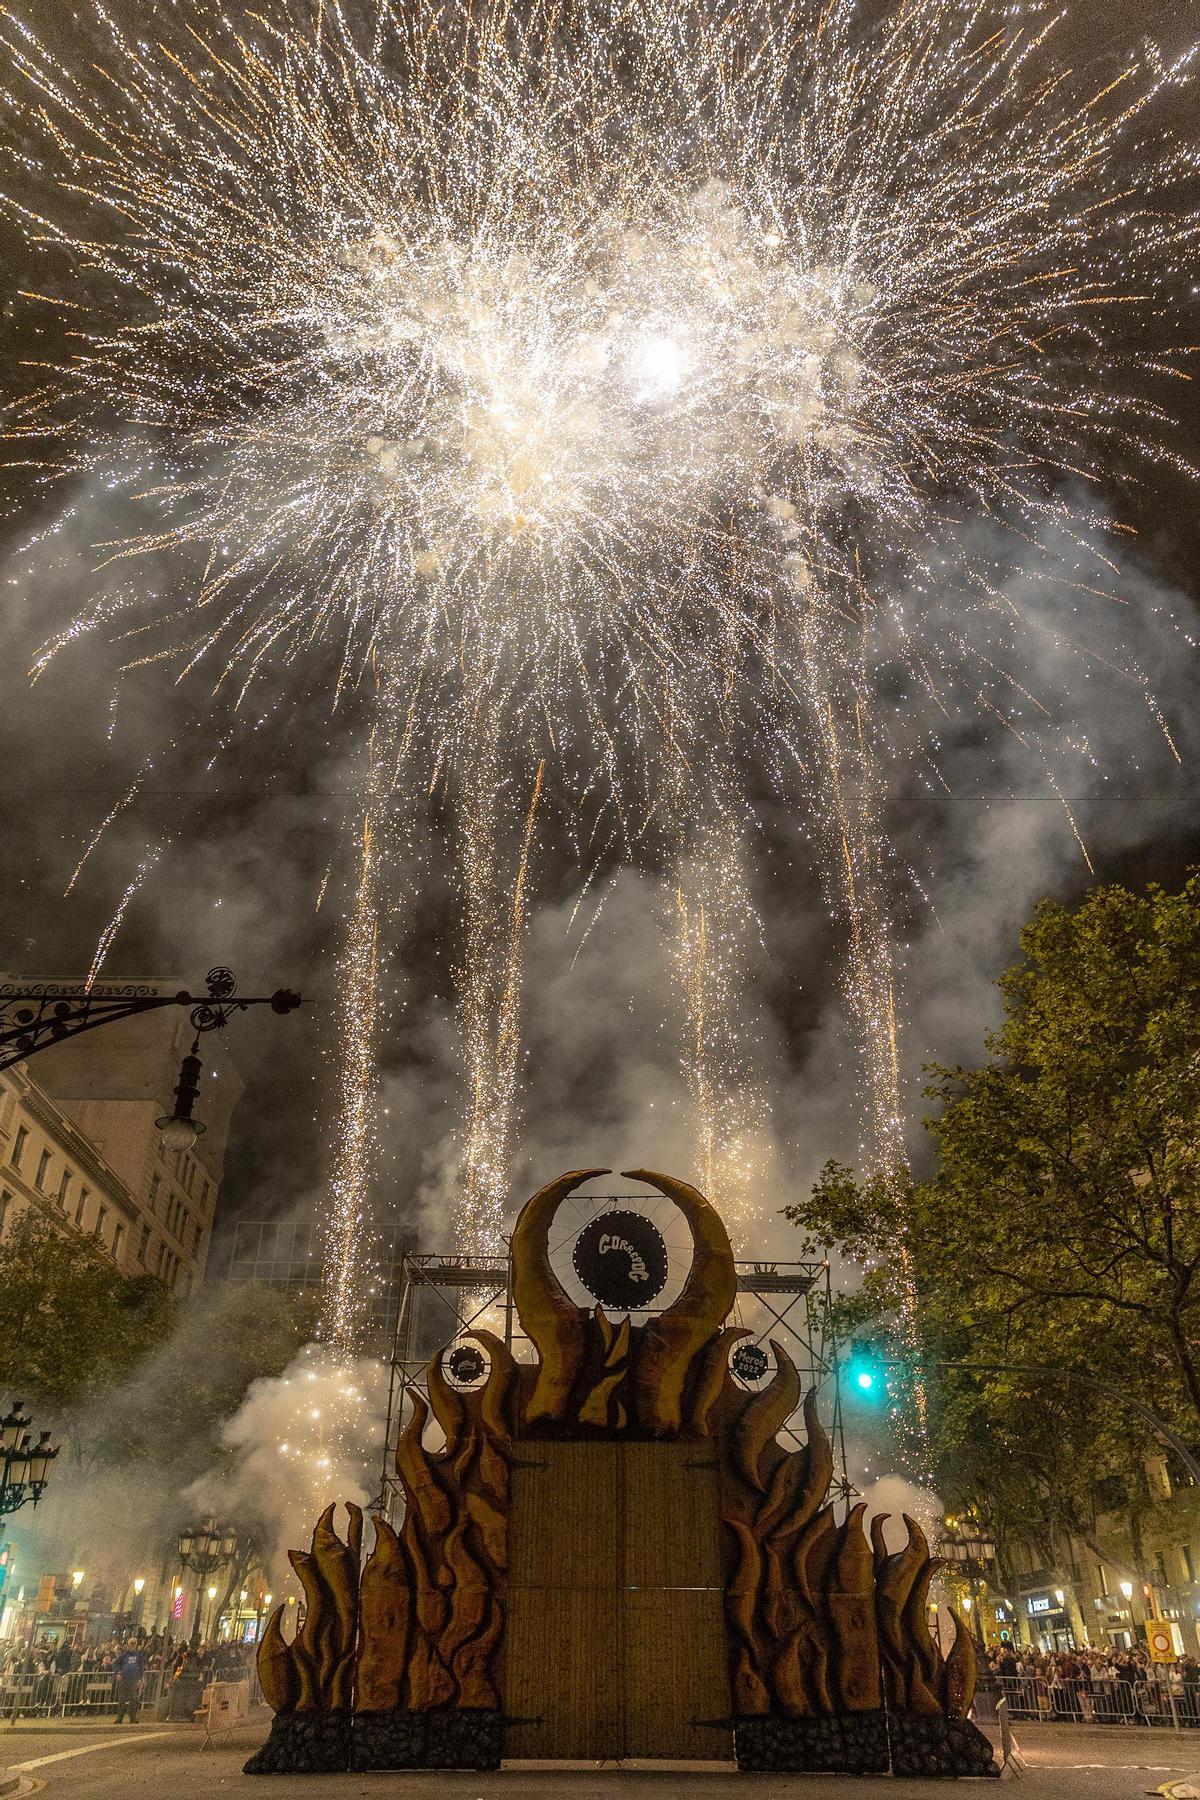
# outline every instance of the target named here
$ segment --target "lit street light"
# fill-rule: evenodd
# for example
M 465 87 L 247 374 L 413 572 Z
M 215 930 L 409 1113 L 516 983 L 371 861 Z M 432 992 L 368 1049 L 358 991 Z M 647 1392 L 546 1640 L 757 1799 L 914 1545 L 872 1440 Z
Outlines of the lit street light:
M 16 1511 L 29 1501 L 36 1507 L 47 1484 L 59 1448 L 50 1444 L 51 1432 L 42 1432 L 36 1444 L 32 1443 L 27 1429 L 32 1421 L 22 1413 L 23 1401 L 16 1400 L 8 1414 L 0 1419 L 0 1516 Z
M 198 1574 L 196 1610 L 191 1636 L 191 1646 L 196 1649 L 200 1641 L 202 1590 L 208 1577 L 218 1568 L 232 1560 L 236 1552 L 236 1534 L 227 1531 L 208 1520 L 198 1527 L 187 1528 L 179 1535 L 178 1552 L 182 1566 Z M 215 1587 L 209 1597 L 215 1597 Z

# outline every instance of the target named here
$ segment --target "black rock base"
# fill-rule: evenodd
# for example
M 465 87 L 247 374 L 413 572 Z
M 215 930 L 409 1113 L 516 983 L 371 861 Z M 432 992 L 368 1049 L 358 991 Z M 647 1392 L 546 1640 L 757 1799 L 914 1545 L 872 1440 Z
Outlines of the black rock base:
M 461 1709 L 428 1712 L 276 1713 L 267 1742 L 244 1764 L 246 1774 L 318 1773 L 390 1769 L 453 1769 L 491 1771 L 500 1768 L 502 1749 L 502 1716 L 498 1711 Z
M 423 1714 L 401 1710 L 355 1713 L 352 1734 L 351 1766 L 355 1770 L 414 1769 L 424 1767 L 425 1735 L 425 1718 Z
M 244 1765 L 244 1772 L 251 1774 L 320 1773 L 348 1771 L 351 1765 L 351 1715 L 347 1710 L 327 1713 L 279 1713 L 274 1716 L 270 1734 L 266 1742 Z
M 499 1769 L 502 1755 L 501 1713 L 489 1710 L 456 1709 L 426 1712 L 362 1712 L 354 1715 L 351 1757 L 354 1770 L 435 1768 L 488 1771 Z
M 735 1720 L 735 1754 L 739 1770 L 749 1772 L 807 1772 L 886 1773 L 890 1762 L 886 1719 L 882 1710 L 837 1716 L 790 1718 L 763 1716 L 743 1717 Z
M 970 1720 L 945 1718 L 938 1715 L 890 1713 L 887 1722 L 891 1745 L 892 1769 L 896 1777 L 927 1777 L 998 1776 L 1000 1772 L 995 1760 L 991 1743 Z
M 491 1771 L 500 1769 L 502 1753 L 502 1716 L 498 1711 L 457 1709 L 452 1711 L 435 1711 L 426 1714 L 425 1767 Z

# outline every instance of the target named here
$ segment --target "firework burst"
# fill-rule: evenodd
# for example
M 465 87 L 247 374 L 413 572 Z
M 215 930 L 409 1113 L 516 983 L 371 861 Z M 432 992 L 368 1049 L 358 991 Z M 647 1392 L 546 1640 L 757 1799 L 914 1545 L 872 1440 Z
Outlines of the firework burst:
M 6 10 L 9 209 L 46 256 L 30 305 L 59 313 L 62 354 L 34 372 L 8 423 L 9 455 L 43 482 L 99 481 L 139 515 L 103 552 L 124 578 L 50 641 L 45 658 L 95 630 L 210 687 L 215 731 L 268 669 L 298 684 L 378 693 L 388 777 L 372 785 L 352 942 L 348 1046 L 374 1042 L 376 882 L 386 881 L 388 821 L 442 788 L 456 804 L 466 946 L 459 982 L 469 1093 L 465 1229 L 474 1249 L 497 1245 L 518 1085 L 520 960 L 535 812 L 553 796 L 588 865 L 615 850 L 669 865 L 694 854 L 733 768 L 764 767 L 812 818 L 829 895 L 846 925 L 851 1006 L 865 1048 L 871 1144 L 885 1167 L 903 1156 L 885 860 L 876 801 L 887 734 L 871 703 L 869 637 L 886 618 L 893 656 L 945 707 L 967 691 L 1003 717 L 1018 695 L 963 631 L 927 633 L 918 596 L 935 579 L 931 547 L 984 513 L 1030 535 L 1048 520 L 1073 532 L 1085 560 L 1105 522 L 1099 487 L 1114 464 L 1164 461 L 1191 475 L 1171 436 L 1170 389 L 1185 371 L 1178 319 L 1197 219 L 1183 199 L 1197 157 L 1162 137 L 1154 103 L 1189 77 L 1191 58 L 1166 67 L 1150 45 L 1095 83 L 1056 66 L 1050 11 L 955 0 L 911 0 L 870 25 L 849 0 L 806 5 L 589 1 L 455 8 L 423 0 L 362 20 L 335 5 L 305 17 L 278 7 L 134 39 L 97 12 L 101 50 L 68 65 Z M 680 961 L 693 1031 L 718 1048 L 689 1062 L 712 1155 L 734 1155 L 746 1108 L 720 1110 L 707 1069 L 744 1086 L 726 976 L 743 881 L 736 848 L 708 864 L 711 890 L 681 903 Z M 349 1056 L 335 1188 L 334 1264 L 351 1280 L 367 1175 L 372 1065 Z M 962 608 L 1013 610 L 986 568 L 963 572 Z M 137 570 L 146 553 L 175 557 L 176 591 L 149 600 Z M 499 872 L 505 807 L 520 821 L 511 881 Z

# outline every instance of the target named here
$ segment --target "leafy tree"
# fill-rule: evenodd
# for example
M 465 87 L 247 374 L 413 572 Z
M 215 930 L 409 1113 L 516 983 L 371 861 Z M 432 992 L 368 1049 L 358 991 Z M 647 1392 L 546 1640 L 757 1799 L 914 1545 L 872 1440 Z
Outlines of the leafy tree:
M 126 1378 L 139 1361 L 168 1336 L 174 1309 L 168 1291 L 152 1276 L 127 1277 L 89 1240 L 65 1233 L 31 1211 L 21 1215 L 0 1248 L 0 1389 L 27 1397 L 49 1425 L 57 1425 L 66 1413 L 83 1413 Z
M 280 1374 L 312 1334 L 315 1323 L 312 1303 L 259 1285 L 206 1287 L 185 1301 L 176 1300 L 156 1277 L 126 1277 L 91 1241 L 26 1212 L 0 1247 L 0 1390 L 26 1398 L 43 1424 L 65 1440 L 69 1460 L 79 1469 L 144 1468 L 159 1488 L 180 1492 L 196 1477 L 229 1459 L 220 1428 L 237 1409 L 254 1379 Z
M 1005 1022 L 986 1038 L 987 1060 L 977 1069 L 936 1067 L 928 1092 L 942 1107 L 929 1125 L 939 1157 L 931 1180 L 913 1185 L 906 1176 L 860 1181 L 844 1166 L 828 1164 L 810 1199 L 785 1210 L 814 1246 L 837 1247 L 864 1271 L 860 1288 L 839 1303 L 841 1331 L 882 1333 L 925 1391 L 934 1471 L 944 1494 L 958 1506 L 972 1505 L 999 1538 L 1040 1545 L 1048 1567 L 1059 1563 L 1067 1538 L 1081 1538 L 1109 1563 L 1124 1557 L 1097 1539 L 1098 1479 L 1115 1475 L 1124 1499 L 1134 1560 L 1141 1564 L 1140 1527 L 1153 1510 L 1144 1465 L 1155 1440 L 1131 1410 L 1069 1381 L 937 1367 L 949 1363 L 1044 1365 L 1106 1380 L 1140 1397 L 1191 1441 L 1200 1441 L 1200 880 L 1192 878 L 1179 893 L 1098 888 L 1074 911 L 1044 901 L 1021 936 L 1023 959 L 1001 979 Z M 915 1344 L 912 1312 L 902 1303 L 904 1289 L 915 1292 Z
M 1008 1341 L 1045 1347 L 1048 1361 L 1062 1362 L 1064 1347 L 1107 1360 L 1105 1344 L 1120 1349 L 1120 1379 L 1136 1385 L 1200 1440 L 1200 877 L 1193 877 L 1178 894 L 1153 887 L 1140 896 L 1116 886 L 1094 890 L 1075 912 L 1043 901 L 1021 939 L 1025 959 L 1004 976 L 1005 1024 L 987 1038 L 988 1063 L 976 1070 L 939 1068 L 930 1092 L 944 1107 L 931 1126 L 941 1154 L 932 1197 L 935 1216 L 946 1223 L 971 1211 L 970 1253 L 964 1257 L 949 1237 L 933 1247 L 936 1271 L 971 1311 L 982 1278 L 992 1321 Z

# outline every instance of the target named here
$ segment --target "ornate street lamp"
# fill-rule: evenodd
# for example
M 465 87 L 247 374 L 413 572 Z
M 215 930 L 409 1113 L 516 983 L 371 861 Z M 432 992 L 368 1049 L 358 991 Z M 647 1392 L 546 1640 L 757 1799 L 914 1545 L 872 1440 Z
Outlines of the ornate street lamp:
M 188 1150 L 207 1127 L 193 1117 L 202 1064 L 199 1054 L 200 1034 L 224 1029 L 233 1015 L 251 1007 L 268 1006 L 277 1016 L 292 1012 L 303 1003 L 300 994 L 281 988 L 269 996 L 239 997 L 236 978 L 228 967 L 218 966 L 208 972 L 205 982 L 207 993 L 203 998 L 182 990 L 171 996 L 149 993 L 141 988 L 127 988 L 117 994 L 93 996 L 86 988 L 59 989 L 45 984 L 26 991 L 9 984 L 0 985 L 0 1072 L 70 1037 L 124 1018 L 169 1006 L 188 1008 L 195 1037 L 190 1051 L 182 1060 L 172 1113 L 154 1121 L 171 1149 Z
M 31 1501 L 35 1509 L 48 1482 L 59 1447 L 50 1444 L 51 1432 L 42 1432 L 35 1444 L 27 1431 L 32 1421 L 22 1413 L 23 1401 L 14 1400 L 10 1413 L 0 1419 L 0 1516 L 13 1512 Z
M 196 1609 L 190 1642 L 193 1648 L 199 1645 L 203 1595 L 207 1578 L 223 1565 L 231 1561 L 236 1553 L 237 1543 L 236 1534 L 221 1528 L 210 1519 L 195 1527 L 187 1527 L 180 1533 L 177 1547 L 181 1565 L 197 1574 Z

